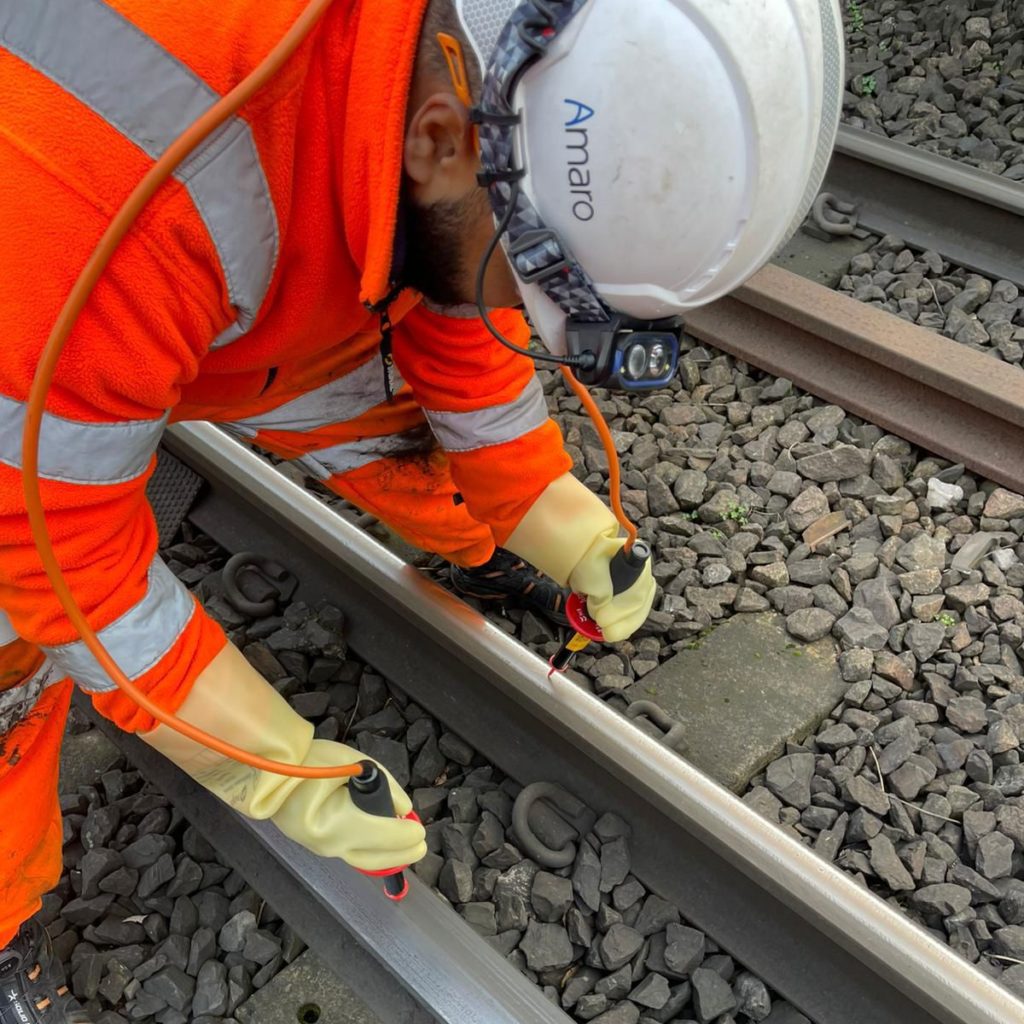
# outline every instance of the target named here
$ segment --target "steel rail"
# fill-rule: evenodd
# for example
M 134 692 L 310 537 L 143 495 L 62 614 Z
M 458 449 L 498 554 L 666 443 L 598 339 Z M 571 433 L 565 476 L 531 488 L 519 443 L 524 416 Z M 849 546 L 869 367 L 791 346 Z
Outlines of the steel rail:
M 687 314 L 686 329 L 695 337 L 758 367 L 792 380 L 803 388 L 940 455 L 962 464 L 1018 492 L 1024 492 L 1024 371 L 782 269 L 769 265 L 730 296 Z
M 823 189 L 859 206 L 859 225 L 879 234 L 895 234 L 917 248 L 935 250 L 951 261 L 986 276 L 1007 279 L 1024 288 L 1024 185 L 917 148 L 858 129 L 842 125 Z
M 410 893 L 399 907 L 383 896 L 379 880 L 366 878 L 340 862 L 314 857 L 267 823 L 249 821 L 236 814 L 148 746 L 102 719 L 83 698 L 76 697 L 79 707 L 179 809 L 230 864 L 255 888 L 383 1021 L 422 1024 L 567 1024 L 567 1017 L 544 997 L 541 991 L 487 945 L 467 925 L 410 872 Z
M 254 546 L 289 565 L 303 583 L 298 595 L 312 601 L 327 596 L 347 614 L 351 646 L 426 708 L 523 784 L 554 778 L 600 811 L 615 810 L 634 827 L 633 871 L 654 890 L 684 907 L 688 917 L 819 1024 L 939 1024 L 1004 1024 L 1024 1012 L 1013 996 L 833 866 L 752 811 L 737 798 L 625 721 L 599 700 L 560 675 L 548 680 L 546 665 L 532 653 L 325 507 L 322 503 L 212 426 L 177 426 L 168 433 L 168 448 L 209 482 L 209 493 L 191 518 L 227 547 Z M 439 986 L 415 941 L 398 926 L 369 945 L 417 1002 L 432 998 L 431 1011 L 438 1020 L 468 1021 L 466 1005 L 444 1004 L 448 983 Z M 485 953 L 455 981 L 474 975 L 481 988 L 490 987 L 495 954 L 478 941 Z M 316 859 L 292 847 L 286 854 L 295 876 L 316 879 Z M 345 921 L 353 908 L 327 894 L 327 920 Z M 276 870 L 258 883 L 273 902 Z M 293 891 L 283 914 L 312 894 Z M 264 830 L 257 831 L 271 858 L 279 854 Z

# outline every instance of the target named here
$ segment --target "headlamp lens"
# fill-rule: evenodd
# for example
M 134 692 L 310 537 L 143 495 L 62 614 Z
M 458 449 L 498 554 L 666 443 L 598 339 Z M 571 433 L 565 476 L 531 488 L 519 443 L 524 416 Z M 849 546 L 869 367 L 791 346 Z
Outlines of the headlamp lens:
M 666 372 L 668 368 L 665 346 L 660 343 L 656 343 L 651 346 L 647 364 L 647 373 L 649 377 L 656 378 L 662 377 Z
M 661 332 L 629 332 L 619 339 L 620 358 L 618 377 L 619 386 L 629 389 L 648 388 L 662 386 L 674 375 L 678 354 L 678 339 L 673 335 Z
M 616 316 L 610 323 L 569 320 L 566 331 L 566 351 L 572 359 L 573 373 L 583 384 L 633 391 L 640 391 L 663 387 L 671 381 L 677 370 L 681 345 L 681 322 L 676 319 L 643 323 Z
M 631 346 L 627 352 L 625 362 L 625 375 L 634 380 L 642 380 L 647 374 L 649 358 L 646 346 L 640 342 Z

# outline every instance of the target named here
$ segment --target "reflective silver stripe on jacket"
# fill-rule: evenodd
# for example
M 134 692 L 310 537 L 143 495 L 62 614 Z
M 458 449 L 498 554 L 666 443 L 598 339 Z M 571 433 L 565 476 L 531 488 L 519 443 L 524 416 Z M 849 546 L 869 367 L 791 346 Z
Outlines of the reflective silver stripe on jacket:
M 325 480 L 334 475 L 353 471 L 378 460 L 419 452 L 424 453 L 429 452 L 432 446 L 429 434 L 424 428 L 397 434 L 375 437 L 344 443 L 311 453 L 294 461 L 317 479 Z
M 175 138 L 221 97 L 191 70 L 115 10 L 98 0 L 0 0 L 0 44 L 76 97 L 154 159 L 161 155 Z M 238 321 L 213 343 L 216 348 L 248 330 L 267 292 L 278 255 L 279 240 L 276 214 L 251 130 L 244 120 L 235 116 L 217 131 L 176 171 L 175 177 L 187 188 L 214 242 Z
M 31 678 L 15 687 L 0 693 L 0 736 L 8 732 L 21 722 L 33 709 L 45 689 L 61 681 L 64 677 L 49 660 L 45 660 Z
M 0 609 L 0 647 L 5 646 L 20 638 L 10 621 L 9 617 Z
M 188 625 L 196 606 L 191 596 L 160 558 L 155 558 L 149 570 L 147 592 L 138 603 L 98 633 L 100 639 L 113 658 L 132 680 L 137 679 L 158 663 L 170 650 Z M 77 641 L 65 645 L 42 648 L 63 673 L 72 677 L 79 686 L 88 691 L 105 692 L 117 689 L 84 643 Z
M 469 412 L 437 412 L 424 409 L 424 413 L 437 440 L 447 452 L 465 452 L 507 443 L 524 435 L 544 424 L 549 416 L 542 387 L 537 377 L 533 377 L 517 398 L 507 403 Z
M 254 438 L 259 430 L 275 430 L 299 432 L 308 432 L 355 419 L 386 401 L 388 397 L 384 381 L 384 367 L 379 357 L 375 356 L 350 372 L 327 384 L 306 393 L 273 409 L 230 423 L 229 428 L 240 437 Z M 396 393 L 405 383 L 395 367 L 391 367 L 390 379 L 392 393 Z
M 85 484 L 115 484 L 131 480 L 145 472 L 167 424 L 167 414 L 158 419 L 108 423 L 94 423 L 68 419 L 44 412 L 40 435 L 39 454 L 40 477 L 48 480 Z M 18 469 L 22 469 L 22 439 L 26 404 L 0 395 L 0 462 Z

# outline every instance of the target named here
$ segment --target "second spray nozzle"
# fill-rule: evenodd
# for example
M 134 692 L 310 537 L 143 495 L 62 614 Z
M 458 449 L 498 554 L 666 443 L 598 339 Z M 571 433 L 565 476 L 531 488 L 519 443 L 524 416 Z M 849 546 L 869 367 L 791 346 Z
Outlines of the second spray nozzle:
M 583 650 L 590 642 L 604 642 L 604 637 L 600 628 L 587 612 L 586 595 L 572 594 L 566 603 L 566 615 L 574 632 L 550 660 L 551 672 L 564 670 L 570 665 L 576 653 Z M 609 567 L 613 595 L 624 593 L 637 582 L 652 557 L 652 550 L 645 541 L 637 540 L 630 546 L 624 545 L 612 558 Z

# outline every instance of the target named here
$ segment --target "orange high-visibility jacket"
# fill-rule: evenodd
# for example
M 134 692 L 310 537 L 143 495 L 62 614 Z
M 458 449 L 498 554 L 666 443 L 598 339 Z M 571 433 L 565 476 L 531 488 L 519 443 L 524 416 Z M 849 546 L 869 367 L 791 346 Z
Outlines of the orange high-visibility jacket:
M 394 291 L 393 253 L 398 219 L 406 106 L 426 0 L 338 0 L 274 81 L 190 158 L 156 196 L 117 252 L 69 341 L 49 397 L 40 455 L 49 526 L 73 591 L 113 656 L 166 707 L 177 708 L 193 680 L 225 642 L 223 635 L 161 562 L 144 488 L 165 423 L 197 417 L 231 424 L 235 433 L 304 463 L 326 483 L 388 454 L 421 447 L 424 414 L 472 517 L 490 526 L 500 544 L 544 488 L 570 466 L 529 361 L 497 345 L 476 318 L 459 319 L 428 310 L 406 291 L 389 303 L 395 365 L 388 381 L 380 350 L 380 306 Z M 43 647 L 57 668 L 97 695 L 97 704 L 125 728 L 151 729 L 153 722 L 117 693 L 73 632 L 51 592 L 28 533 L 20 475 L 23 410 L 38 354 L 68 292 L 113 213 L 172 139 L 255 66 L 296 18 L 305 0 L 31 0 L 0 0 L 0 625 Z M 504 312 L 499 321 L 521 343 L 527 335 L 520 314 Z

